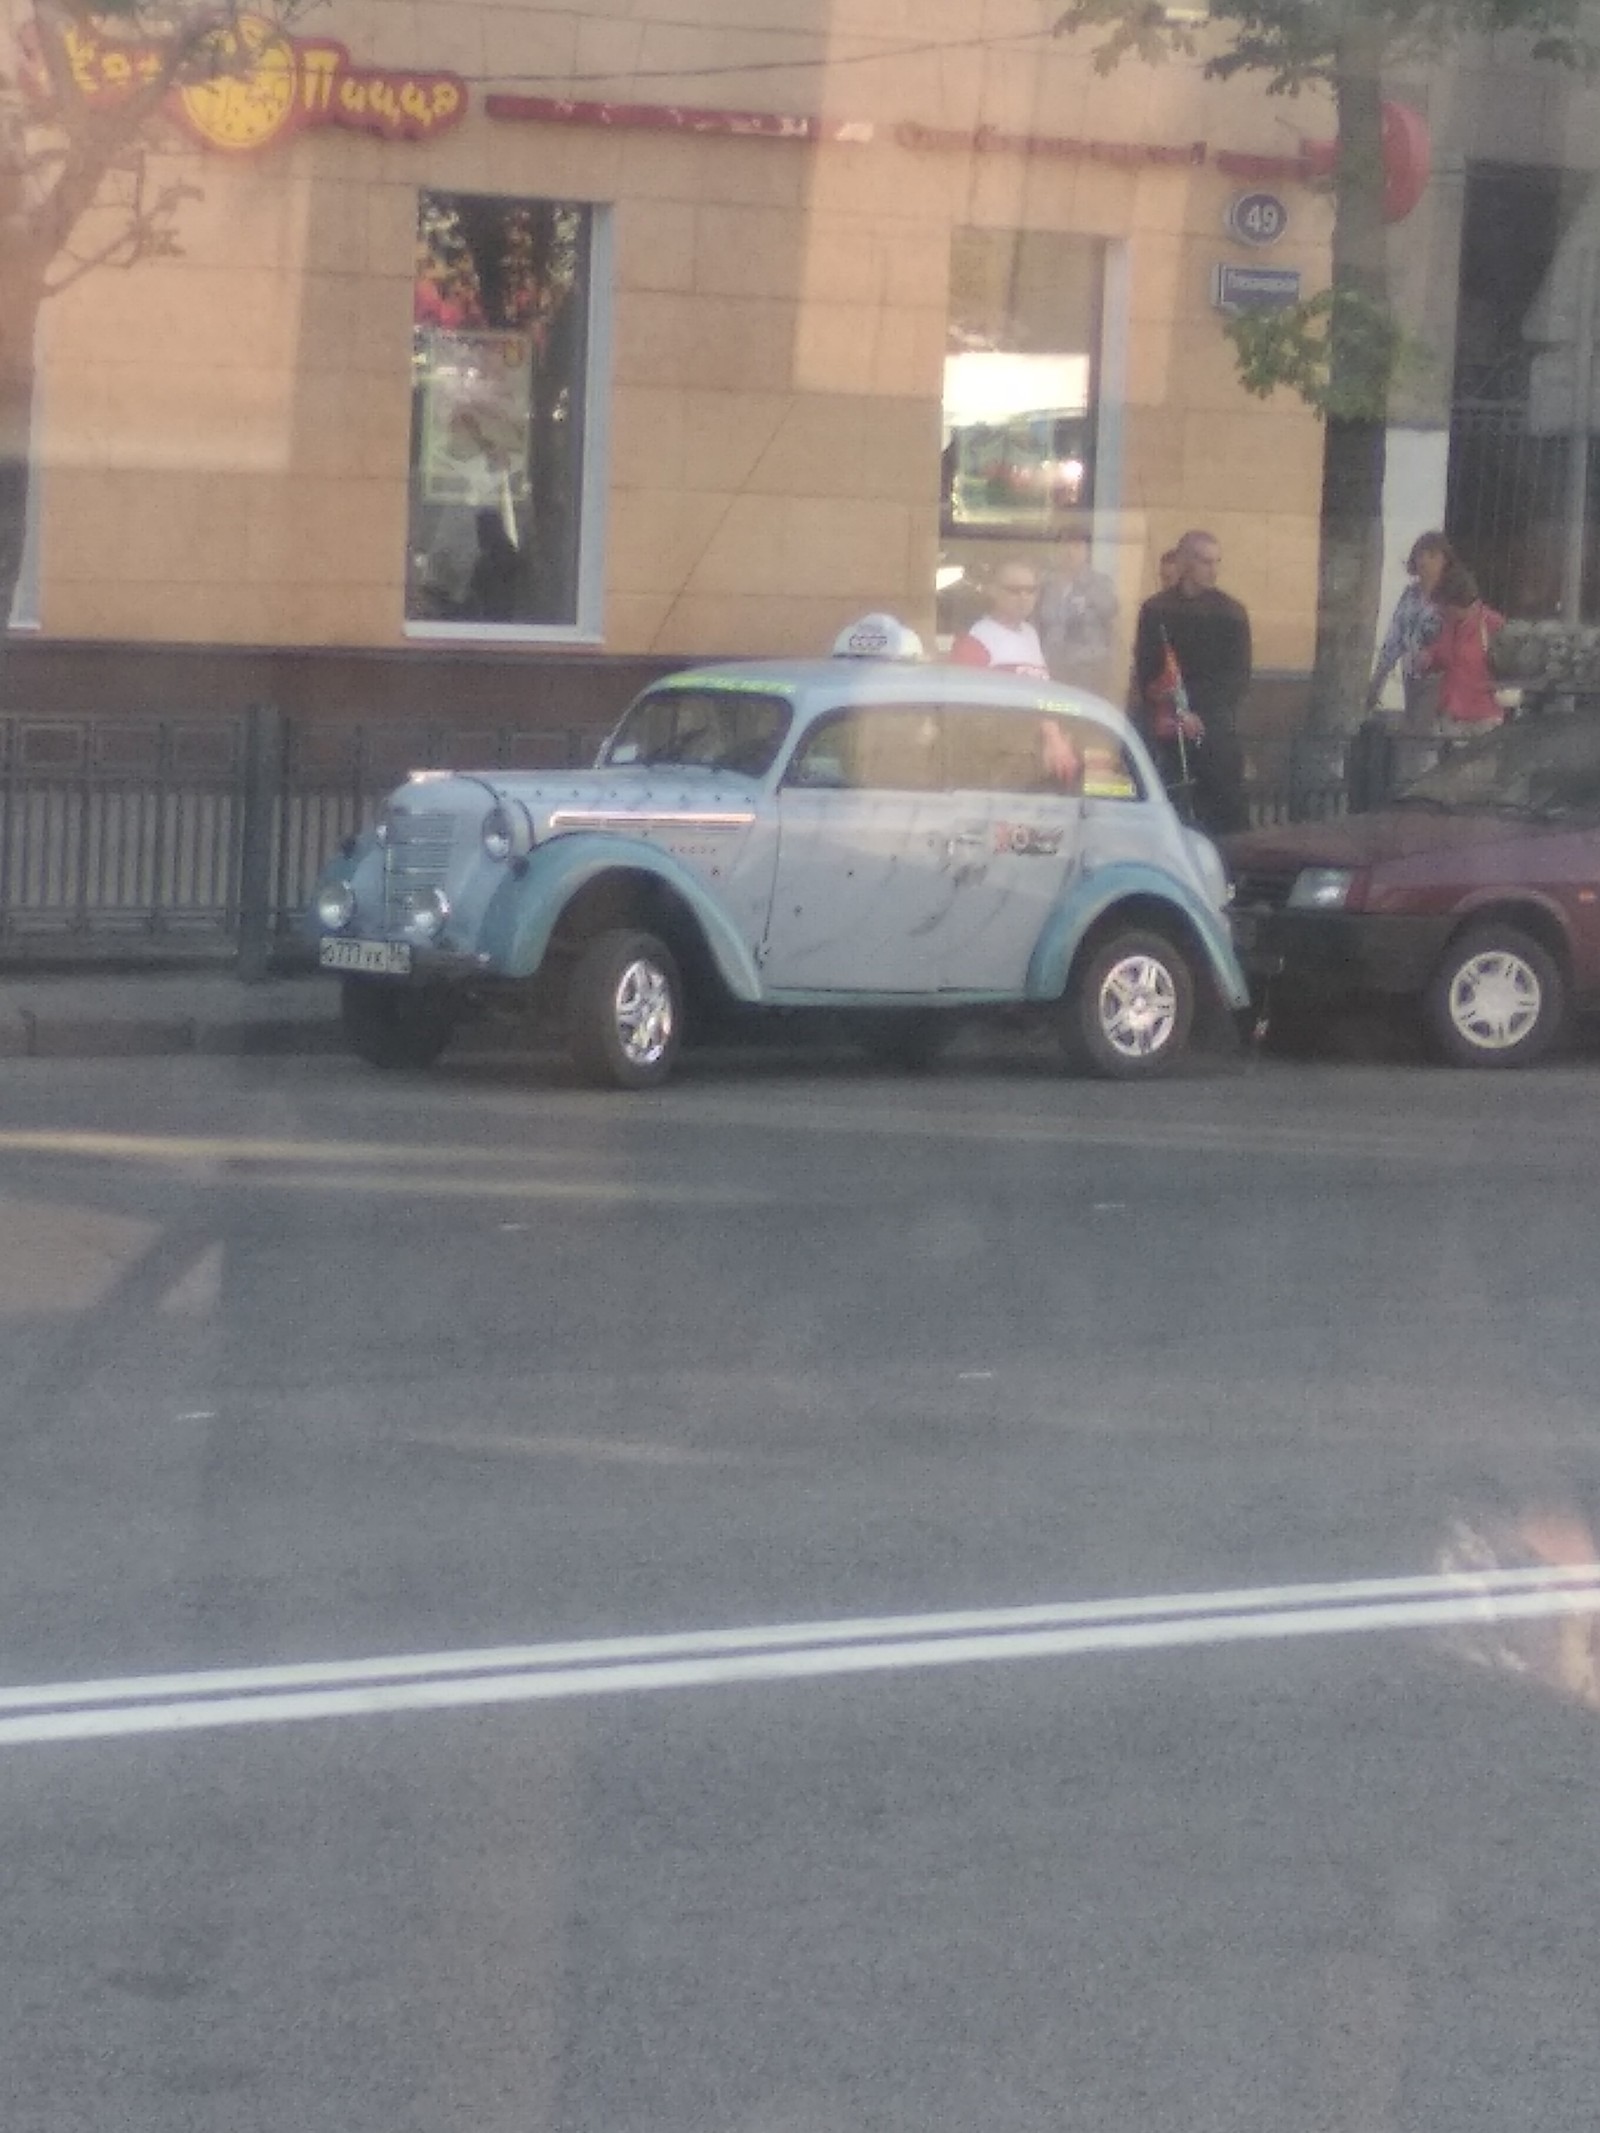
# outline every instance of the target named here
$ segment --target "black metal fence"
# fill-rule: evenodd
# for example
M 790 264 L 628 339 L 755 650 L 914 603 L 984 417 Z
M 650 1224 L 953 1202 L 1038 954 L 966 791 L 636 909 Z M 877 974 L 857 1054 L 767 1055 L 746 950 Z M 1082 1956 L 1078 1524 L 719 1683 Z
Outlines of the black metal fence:
M 8 954 L 60 951 L 78 944 L 91 930 L 103 945 L 144 944 L 157 935 L 172 950 L 223 946 L 237 928 L 246 734 L 243 722 L 66 720 L 11 716 L 0 720 L 0 944 Z
M 379 802 L 411 769 L 466 764 L 487 768 L 566 768 L 591 760 L 598 737 L 581 729 L 466 729 L 436 725 L 298 724 L 265 706 L 236 718 L 152 720 L 0 716 L 0 957 L 18 962 L 90 954 L 173 957 L 233 952 L 263 967 L 292 926 L 328 853 L 371 819 Z
M 412 769 L 467 765 L 498 769 L 565 769 L 591 761 L 600 735 L 593 729 L 290 721 L 265 706 L 235 718 L 158 720 L 0 716 L 0 959 L 14 962 L 106 955 L 148 959 L 237 953 L 245 971 L 264 971 L 286 942 L 323 863 L 343 838 L 366 826 L 384 796 Z M 1337 814 L 1348 804 L 1343 760 L 1337 755 L 1309 773 L 1287 736 L 1245 737 L 1252 818 L 1260 823 Z

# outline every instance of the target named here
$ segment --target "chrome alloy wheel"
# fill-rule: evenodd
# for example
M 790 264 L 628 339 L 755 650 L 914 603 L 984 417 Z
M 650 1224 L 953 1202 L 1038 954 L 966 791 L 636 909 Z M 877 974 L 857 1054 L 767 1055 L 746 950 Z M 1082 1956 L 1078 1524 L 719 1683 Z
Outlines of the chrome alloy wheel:
M 672 1043 L 675 1013 L 671 978 L 659 965 L 642 956 L 625 965 L 616 983 L 613 1008 L 619 1045 L 631 1066 L 650 1067 L 659 1062 Z
M 1479 1051 L 1492 1052 L 1508 1051 L 1522 1042 L 1539 1019 L 1544 1001 L 1538 973 L 1520 956 L 1501 948 L 1483 950 L 1465 960 L 1451 978 L 1447 1003 L 1450 1020 L 1464 1042 Z
M 1097 1004 L 1100 1023 L 1107 1044 L 1124 1059 L 1148 1059 L 1160 1051 L 1171 1039 L 1178 1020 L 1179 1007 L 1177 987 L 1171 970 L 1153 956 L 1135 953 L 1113 964 L 1102 979 Z

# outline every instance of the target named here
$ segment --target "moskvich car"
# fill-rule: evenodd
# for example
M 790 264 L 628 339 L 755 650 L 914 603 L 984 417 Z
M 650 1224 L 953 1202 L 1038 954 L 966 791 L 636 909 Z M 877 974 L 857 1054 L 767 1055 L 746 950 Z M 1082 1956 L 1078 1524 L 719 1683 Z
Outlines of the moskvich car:
M 1211 843 L 1179 821 L 1136 734 L 1106 702 L 1044 681 L 925 662 L 913 634 L 885 616 L 848 629 L 829 660 L 728 662 L 656 681 L 629 708 L 589 771 L 420 771 L 388 797 L 371 832 L 345 846 L 318 881 L 311 916 L 321 967 L 341 978 L 343 1023 L 354 1051 L 377 1067 L 430 1064 L 466 1015 L 515 1009 L 557 1029 L 585 1077 L 629 1089 L 661 1083 L 698 1015 L 725 1009 L 846 1008 L 870 1047 L 909 1063 L 932 1052 L 961 1015 L 1027 1003 L 1055 1020 L 1068 1060 L 1107 1077 L 1138 1078 L 1166 1071 L 1183 1055 L 1200 1002 L 1237 1009 L 1248 997 L 1226 926 L 1224 869 Z

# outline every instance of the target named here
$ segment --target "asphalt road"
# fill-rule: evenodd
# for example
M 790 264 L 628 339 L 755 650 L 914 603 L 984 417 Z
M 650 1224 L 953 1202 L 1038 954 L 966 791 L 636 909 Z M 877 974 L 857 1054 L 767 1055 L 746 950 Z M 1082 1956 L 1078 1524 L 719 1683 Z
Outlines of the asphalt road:
M 1149 1091 L 1070 1083 L 1020 1043 L 912 1080 L 779 1053 L 703 1062 L 658 1098 L 589 1097 L 544 1070 L 477 1061 L 421 1079 L 378 1077 L 340 1059 L 0 1062 L 0 1876 L 0 2124 L 13 2133 L 1312 2133 L 1592 2128 L 1600 2079 L 1593 1783 L 1600 1733 L 1585 1614 L 1493 1627 L 1437 1575 L 1483 1556 L 1506 1569 L 1593 1558 L 1600 1068 L 1589 1060 L 1504 1079 L 1399 1066 L 1225 1061 Z

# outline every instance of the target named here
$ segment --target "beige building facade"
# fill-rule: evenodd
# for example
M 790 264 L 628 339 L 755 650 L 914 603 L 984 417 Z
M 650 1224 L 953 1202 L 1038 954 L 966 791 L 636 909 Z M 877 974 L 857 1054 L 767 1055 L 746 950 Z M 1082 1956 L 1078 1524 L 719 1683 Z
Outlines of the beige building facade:
M 40 344 L 33 570 L 18 617 L 46 641 L 317 648 L 647 658 L 816 651 L 862 610 L 885 607 L 936 637 L 1001 552 L 1048 558 L 1067 518 L 1083 517 L 1121 598 L 1124 636 L 1161 551 L 1191 523 L 1221 537 L 1225 583 L 1250 606 L 1261 667 L 1303 670 L 1313 642 L 1321 439 L 1317 421 L 1288 396 L 1251 400 L 1238 385 L 1213 286 L 1218 268 L 1297 270 L 1305 294 L 1326 280 L 1330 204 L 1290 169 L 1301 136 L 1331 132 L 1326 107 L 1205 82 L 1197 62 L 1094 73 L 1088 49 L 1048 35 L 1055 8 L 1028 0 L 702 1 L 555 13 L 511 0 L 403 6 L 342 0 L 316 18 L 317 50 L 339 41 L 352 88 L 343 123 L 292 123 L 254 144 L 209 145 L 175 128 L 146 182 L 185 184 L 177 256 L 87 273 L 48 307 Z M 1268 250 L 1229 235 L 1229 206 L 1252 189 L 1277 197 L 1288 221 Z M 448 122 L 405 128 L 403 90 L 458 84 Z M 396 124 L 365 132 L 359 99 L 388 79 Z M 271 134 L 257 100 L 228 125 Z

